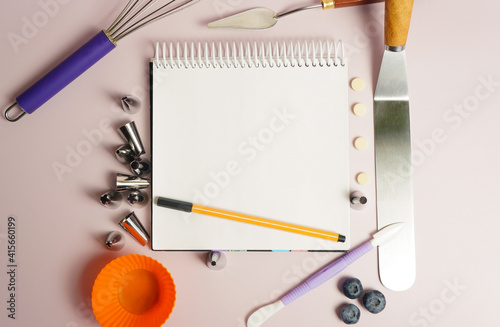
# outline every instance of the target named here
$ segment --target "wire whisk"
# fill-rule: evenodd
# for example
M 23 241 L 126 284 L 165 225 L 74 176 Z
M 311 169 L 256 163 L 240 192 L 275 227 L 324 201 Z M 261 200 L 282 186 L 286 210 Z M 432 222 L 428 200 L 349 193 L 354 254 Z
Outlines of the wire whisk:
M 161 0 L 129 0 L 125 7 L 109 28 L 98 33 L 94 37 L 47 74 L 16 98 L 16 102 L 6 109 L 4 115 L 7 120 L 13 122 L 17 121 L 27 113 L 31 114 L 65 87 L 116 47 L 117 42 L 123 38 L 144 27 L 169 15 L 186 8 L 201 0 L 187 0 L 177 3 L 177 0 L 170 0 L 166 2 Z M 10 113 L 17 105 L 20 109 L 13 118 Z
M 147 1 L 143 0 L 130 0 L 121 13 L 106 31 L 109 37 L 113 39 L 116 42 L 145 26 L 187 7 L 199 1 L 200 0 L 188 0 L 174 7 L 170 6 L 177 0 L 170 0 L 165 4 L 154 10 L 155 5 L 160 1 L 156 0 L 151 0 Z

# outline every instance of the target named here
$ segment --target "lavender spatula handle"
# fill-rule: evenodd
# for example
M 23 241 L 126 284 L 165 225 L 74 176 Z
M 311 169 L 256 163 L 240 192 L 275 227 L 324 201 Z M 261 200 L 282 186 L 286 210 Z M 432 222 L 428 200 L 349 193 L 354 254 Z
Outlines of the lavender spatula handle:
M 329 264 L 282 297 L 281 300 L 285 306 L 315 288 L 322 284 L 339 273 L 352 263 L 367 253 L 371 251 L 374 247 L 370 241 L 369 241 L 359 246 L 345 255 Z

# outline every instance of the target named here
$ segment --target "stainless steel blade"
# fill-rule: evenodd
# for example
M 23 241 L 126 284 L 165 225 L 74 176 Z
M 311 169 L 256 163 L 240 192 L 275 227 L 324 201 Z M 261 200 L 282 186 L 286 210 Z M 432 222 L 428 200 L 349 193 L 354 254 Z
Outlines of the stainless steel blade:
M 269 28 L 273 26 L 277 23 L 276 13 L 270 9 L 266 8 L 258 8 L 249 10 L 227 17 L 221 19 L 208 24 L 208 28 L 215 29 L 240 29 L 257 30 Z
M 399 291 L 406 290 L 413 285 L 416 274 L 412 183 L 411 147 L 409 101 L 406 67 L 405 50 L 397 51 L 385 50 L 374 98 L 375 163 L 376 173 L 377 213 L 378 229 L 396 222 L 404 222 L 406 226 L 396 237 L 392 242 L 379 247 L 378 251 L 380 279 L 384 286 L 392 290 Z

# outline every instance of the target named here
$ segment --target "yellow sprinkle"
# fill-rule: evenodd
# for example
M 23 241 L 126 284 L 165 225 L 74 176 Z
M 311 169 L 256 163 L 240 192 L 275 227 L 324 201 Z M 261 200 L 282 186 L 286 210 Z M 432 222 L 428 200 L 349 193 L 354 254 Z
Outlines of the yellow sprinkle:
M 359 184 L 364 185 L 368 184 L 369 180 L 369 175 L 363 172 L 361 173 L 360 173 L 356 176 L 356 180 Z
M 358 150 L 362 150 L 366 149 L 368 144 L 367 140 L 363 137 L 358 137 L 354 139 L 354 147 Z
M 351 88 L 356 91 L 360 91 L 364 89 L 365 85 L 365 84 L 364 80 L 358 77 L 357 77 L 351 80 Z
M 353 113 L 357 116 L 361 116 L 365 115 L 366 111 L 366 108 L 364 104 L 360 103 L 356 103 L 353 107 L 352 109 Z

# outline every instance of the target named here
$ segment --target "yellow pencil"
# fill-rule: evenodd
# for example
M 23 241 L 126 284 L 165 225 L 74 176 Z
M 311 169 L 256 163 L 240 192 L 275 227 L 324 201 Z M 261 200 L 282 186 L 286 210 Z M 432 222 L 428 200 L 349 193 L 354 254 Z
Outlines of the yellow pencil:
M 325 239 L 337 242 L 345 242 L 345 236 L 340 234 L 312 228 L 277 221 L 229 211 L 209 207 L 195 204 L 183 201 L 175 200 L 163 197 L 159 197 L 156 203 L 160 206 L 181 211 L 198 213 L 245 223 L 256 225 L 304 235 Z

